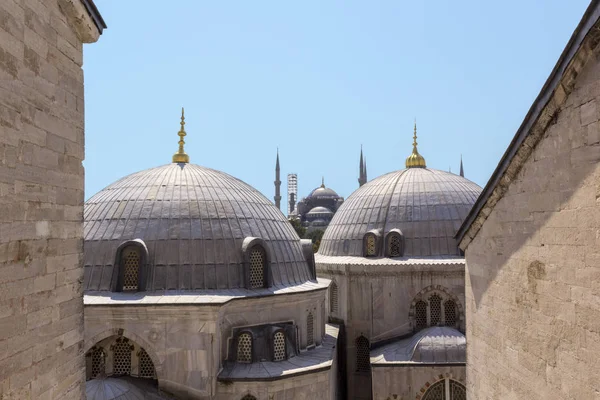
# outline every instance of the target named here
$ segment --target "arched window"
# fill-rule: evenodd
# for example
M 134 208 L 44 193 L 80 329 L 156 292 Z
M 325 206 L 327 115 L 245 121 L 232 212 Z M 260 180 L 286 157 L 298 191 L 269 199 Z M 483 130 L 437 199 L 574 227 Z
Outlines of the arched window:
M 237 352 L 237 362 L 244 363 L 252 363 L 252 338 L 251 333 L 245 332 L 238 335 Z
M 430 386 L 425 392 L 421 400 L 466 400 L 466 390 L 464 385 L 459 382 L 452 379 L 447 378 L 439 381 Z
M 274 334 L 273 339 L 273 361 L 281 361 L 286 359 L 286 350 L 285 335 L 283 331 L 279 331 Z
M 425 288 L 416 295 L 411 305 L 409 316 L 411 320 L 413 328 L 416 331 L 432 326 L 447 326 L 459 329 L 461 328 L 461 307 L 458 299 L 442 286 L 437 285 Z
M 138 355 L 139 364 L 139 371 L 138 376 L 144 378 L 155 378 L 155 370 L 154 365 L 150 357 L 146 351 L 142 347 L 137 355 Z
M 335 281 L 331 281 L 330 292 L 330 312 L 334 314 L 338 314 L 338 287 Z
M 91 374 L 90 378 L 92 379 L 97 377 L 100 373 L 105 373 L 105 353 L 103 349 L 99 347 L 95 347 L 91 349 L 89 354 L 91 358 Z
M 267 260 L 265 250 L 259 245 L 255 245 L 250 249 L 249 258 L 249 288 L 261 288 L 266 286 L 266 264 Z
M 415 306 L 415 311 L 416 329 L 421 330 L 419 329 L 423 329 L 427 327 L 427 304 L 423 301 L 418 301 Z
M 313 315 L 310 311 L 307 316 L 307 347 L 310 346 L 314 345 L 314 319 Z
M 387 256 L 390 257 L 399 257 L 403 256 L 404 251 L 403 238 L 401 234 L 396 230 L 388 233 L 386 242 Z
M 430 325 L 435 326 L 439 324 L 441 320 L 441 298 L 438 294 L 434 294 L 429 298 L 430 310 Z
M 375 234 L 371 233 L 367 233 L 364 238 L 364 253 L 366 257 L 372 257 L 377 255 L 377 243 Z
M 356 339 L 356 372 L 368 372 L 370 369 L 370 345 L 368 339 L 363 336 L 361 336 Z
M 444 325 L 449 326 L 456 326 L 457 322 L 456 302 L 449 300 L 444 303 Z
M 131 363 L 132 353 L 134 346 L 130 344 L 127 338 L 120 337 L 116 339 L 116 343 L 111 347 L 113 354 L 113 375 L 129 375 L 131 372 Z
M 123 270 L 122 274 L 123 278 L 122 291 L 137 291 L 138 289 L 140 266 L 140 251 L 134 246 L 129 246 L 121 251 L 121 267 Z
M 255 396 L 248 394 L 244 396 L 241 400 L 257 400 Z

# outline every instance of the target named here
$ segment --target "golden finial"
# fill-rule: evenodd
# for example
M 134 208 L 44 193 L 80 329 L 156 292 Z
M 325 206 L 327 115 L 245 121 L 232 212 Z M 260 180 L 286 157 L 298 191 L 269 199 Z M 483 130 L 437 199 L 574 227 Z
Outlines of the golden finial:
M 189 156 L 185 153 L 184 148 L 184 138 L 186 134 L 184 127 L 185 124 L 184 109 L 182 106 L 181 123 L 180 121 L 181 128 L 177 135 L 181 138 L 178 143 L 179 144 L 179 148 L 178 152 L 174 154 L 172 159 L 173 163 L 189 163 Z
M 417 135 L 416 118 L 414 124 L 413 148 L 412 153 L 406 160 L 406 168 L 412 168 L 416 167 L 421 168 L 426 168 L 426 163 L 424 158 L 419 153 L 417 147 Z

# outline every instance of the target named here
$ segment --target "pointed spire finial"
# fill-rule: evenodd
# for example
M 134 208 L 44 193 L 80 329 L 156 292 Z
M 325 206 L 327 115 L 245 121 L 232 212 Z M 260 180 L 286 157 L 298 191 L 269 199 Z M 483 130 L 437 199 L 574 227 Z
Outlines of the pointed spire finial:
M 322 183 L 321 188 L 325 188 L 324 180 L 324 176 L 322 176 Z
M 180 139 L 178 143 L 179 144 L 179 148 L 178 152 L 174 154 L 172 159 L 173 163 L 189 163 L 189 156 L 185 153 L 184 148 L 185 143 L 184 138 L 186 134 L 184 126 L 185 124 L 184 109 L 182 106 L 181 122 L 180 123 L 181 127 L 178 135 Z
M 462 155 L 461 153 L 460 162 L 460 171 L 459 175 L 462 177 L 464 177 L 464 171 L 463 166 Z
M 413 148 L 412 153 L 406 160 L 405 164 L 407 168 L 411 168 L 415 167 L 426 168 L 426 163 L 424 158 L 419 153 L 417 147 L 417 132 L 416 119 L 415 117 L 414 127 L 413 144 Z

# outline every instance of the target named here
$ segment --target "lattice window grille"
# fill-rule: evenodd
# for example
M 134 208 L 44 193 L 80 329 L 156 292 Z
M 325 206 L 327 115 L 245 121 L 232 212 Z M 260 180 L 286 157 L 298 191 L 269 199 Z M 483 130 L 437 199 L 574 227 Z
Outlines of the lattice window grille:
M 450 400 L 466 400 L 466 390 L 465 386 L 458 382 L 453 380 L 450 380 Z
M 391 234 L 389 238 L 388 249 L 389 247 L 389 256 L 392 257 L 398 257 L 402 256 L 402 246 L 401 239 L 400 235 L 396 234 Z
M 446 400 L 445 391 L 445 380 L 441 380 L 429 387 L 422 398 L 422 400 Z
M 116 343 L 112 346 L 113 356 L 113 375 L 129 375 L 131 372 L 131 358 L 134 347 L 128 343 L 128 339 L 124 338 L 117 338 Z
M 275 333 L 273 342 L 274 356 L 274 361 L 280 361 L 285 360 L 286 356 L 285 345 L 285 336 L 283 332 L 280 331 Z
M 434 294 L 429 298 L 430 312 L 430 325 L 435 326 L 439 324 L 441 320 L 441 303 L 442 299 L 438 294 Z
M 336 283 L 332 281 L 331 285 L 330 298 L 330 308 L 332 313 L 338 313 L 338 287 Z
M 265 255 L 263 250 L 259 248 L 253 248 L 250 253 L 250 288 L 259 288 L 264 287 L 264 277 Z
M 138 281 L 140 258 L 139 253 L 133 249 L 129 249 L 123 258 L 123 265 L 124 269 L 123 280 L 123 291 L 134 291 L 138 290 Z
M 91 379 L 96 378 L 100 374 L 105 372 L 105 354 L 102 348 L 96 347 L 90 352 L 91 360 Z
M 453 300 L 449 300 L 444 303 L 444 309 L 445 325 L 448 326 L 456 326 L 457 322 L 457 315 L 456 304 Z
M 241 400 L 257 400 L 255 396 L 248 394 L 244 396 Z
M 146 378 L 155 378 L 155 372 L 154 365 L 150 357 L 147 352 L 142 348 L 138 354 L 139 360 L 139 377 Z
M 311 346 L 314 345 L 314 319 L 313 314 L 309 312 L 308 316 L 307 317 L 307 346 Z
M 416 329 L 419 330 L 423 329 L 427 327 L 427 304 L 423 301 L 418 301 L 415 306 L 415 315 Z
M 376 242 L 375 235 L 371 234 L 368 234 L 366 240 L 366 255 L 369 256 L 375 256 L 376 254 Z
M 252 363 L 252 336 L 248 333 L 243 333 L 238 336 L 237 357 L 237 361 L 241 363 Z
M 356 370 L 359 372 L 366 372 L 370 370 L 370 348 L 369 341 L 364 336 L 360 336 L 356 341 Z

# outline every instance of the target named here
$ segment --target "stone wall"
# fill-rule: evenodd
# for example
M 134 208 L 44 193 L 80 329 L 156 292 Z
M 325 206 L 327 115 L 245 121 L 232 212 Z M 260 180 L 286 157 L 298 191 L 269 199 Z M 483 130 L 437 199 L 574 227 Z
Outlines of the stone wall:
M 588 62 L 573 62 L 568 77 L 578 76 L 573 89 L 512 182 L 466 250 L 467 356 L 467 380 L 469 399 L 537 399 L 556 400 L 597 398 L 600 385 L 600 374 L 597 369 L 597 356 L 600 352 L 600 206 L 600 66 L 597 49 L 582 53 Z
M 420 399 L 422 395 L 426 392 L 427 388 L 441 379 L 449 378 L 457 381 L 464 385 L 465 381 L 465 366 L 413 366 L 407 365 L 401 366 L 382 367 L 372 367 L 373 400 L 411 400 Z
M 84 369 L 83 344 L 83 315 L 81 281 L 83 270 L 81 264 L 84 173 L 81 163 L 84 157 L 84 116 L 82 54 L 82 42 L 97 41 L 99 32 L 79 0 L 2 0 L 0 4 L 0 399 L 81 399 L 83 395 Z

